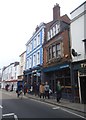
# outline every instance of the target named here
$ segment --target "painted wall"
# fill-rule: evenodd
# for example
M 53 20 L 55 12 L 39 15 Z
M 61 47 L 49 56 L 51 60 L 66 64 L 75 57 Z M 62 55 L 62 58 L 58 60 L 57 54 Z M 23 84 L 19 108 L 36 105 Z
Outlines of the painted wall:
M 84 12 L 86 9 L 86 7 L 84 7 L 84 4 L 71 13 L 71 20 L 72 18 L 71 27 L 71 35 L 72 45 L 72 49 L 74 49 L 78 54 L 82 54 L 79 56 L 73 57 L 73 61 L 77 61 L 85 59 L 86 57 L 85 49 L 83 40 L 86 39 L 86 34 L 85 36 L 86 32 L 85 26 L 86 16 L 86 12 Z M 86 6 L 86 3 L 85 4 Z
M 42 45 L 44 41 L 44 32 L 45 26 L 43 22 L 39 27 L 39 28 L 33 35 L 29 41 L 27 42 L 26 47 L 26 64 L 25 68 L 27 69 L 35 67 L 40 64 L 41 66 L 43 62 L 43 50 Z

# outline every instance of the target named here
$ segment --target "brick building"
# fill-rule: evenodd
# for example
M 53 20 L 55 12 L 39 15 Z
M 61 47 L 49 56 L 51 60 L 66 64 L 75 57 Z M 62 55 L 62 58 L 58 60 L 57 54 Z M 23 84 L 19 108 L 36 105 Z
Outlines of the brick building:
M 54 93 L 56 90 L 56 84 L 59 79 L 61 83 L 61 84 L 64 88 L 62 94 L 63 97 L 66 98 L 71 99 L 72 95 L 71 83 L 70 64 L 71 59 L 70 44 L 71 46 L 70 39 L 70 20 L 67 15 L 61 16 L 60 15 L 60 6 L 57 4 L 56 4 L 53 9 L 53 20 L 51 22 L 47 23 L 46 28 L 46 38 L 43 47 L 43 67 L 44 77 L 44 81 L 48 81 L 51 89 L 52 89 Z

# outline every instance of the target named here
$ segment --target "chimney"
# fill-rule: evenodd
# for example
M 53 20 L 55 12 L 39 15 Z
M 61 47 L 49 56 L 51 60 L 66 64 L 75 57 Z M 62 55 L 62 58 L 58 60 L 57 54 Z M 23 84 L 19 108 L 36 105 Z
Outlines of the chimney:
M 37 24 L 36 31 L 37 32 L 39 30 L 39 26 Z
M 53 10 L 53 20 L 59 20 L 60 18 L 60 8 L 59 4 L 56 3 L 56 5 L 54 5 Z

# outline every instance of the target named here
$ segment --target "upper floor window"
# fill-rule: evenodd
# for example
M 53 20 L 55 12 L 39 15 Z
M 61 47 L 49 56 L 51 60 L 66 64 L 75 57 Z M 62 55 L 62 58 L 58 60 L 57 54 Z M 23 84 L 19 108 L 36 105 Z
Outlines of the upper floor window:
M 36 37 L 34 40 L 34 48 L 36 48 L 37 42 Z
M 50 29 L 47 34 L 47 40 L 48 40 L 54 36 L 58 33 L 60 32 L 60 24 L 57 24 L 53 26 L 54 27 Z
M 59 43 L 60 44 L 56 44 L 56 57 L 60 57 L 58 56 L 61 55 L 61 44 Z
M 60 25 L 58 24 L 56 24 L 56 34 L 59 33 L 60 29 Z
M 29 60 L 27 59 L 26 65 L 26 69 L 30 68 L 29 67 Z
M 38 36 L 37 45 L 41 44 L 40 43 L 40 33 Z
M 47 37 L 48 41 L 50 38 L 50 32 L 48 30 Z
M 34 53 L 33 60 L 33 66 L 37 65 L 36 64 L 36 55 Z
M 37 55 L 37 64 L 40 64 L 40 52 L 38 52 Z
M 30 42 L 29 49 L 30 53 L 32 50 L 32 42 Z
M 56 57 L 55 50 L 56 52 L 55 48 L 55 45 L 53 45 L 52 48 L 52 58 Z
M 55 27 L 53 27 L 53 37 L 55 34 Z
M 50 46 L 49 48 L 49 59 L 51 59 L 52 55 L 52 50 Z
M 53 37 L 53 33 L 52 29 L 50 30 L 51 38 Z
M 31 68 L 31 62 L 32 64 L 31 60 L 32 62 L 32 57 L 30 57 L 29 60 L 29 68 Z

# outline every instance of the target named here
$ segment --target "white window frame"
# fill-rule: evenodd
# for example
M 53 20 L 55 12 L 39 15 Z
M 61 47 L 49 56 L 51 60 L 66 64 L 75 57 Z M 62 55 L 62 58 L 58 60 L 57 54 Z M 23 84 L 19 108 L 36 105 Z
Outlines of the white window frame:
M 37 46 L 40 45 L 40 32 L 37 37 Z
M 47 40 L 51 39 L 50 38 L 50 32 L 48 30 L 47 36 Z
M 36 54 L 37 53 L 33 54 L 33 66 L 36 66 Z
M 29 68 L 31 68 L 32 64 L 32 57 L 30 55 L 29 62 Z
M 26 69 L 30 68 L 29 67 L 29 59 L 27 59 L 26 65 Z
M 55 36 L 55 25 L 53 28 L 53 36 Z
M 56 24 L 56 33 L 57 35 L 60 31 L 60 24 Z
M 40 64 L 40 51 L 38 51 L 37 54 L 37 64 Z

